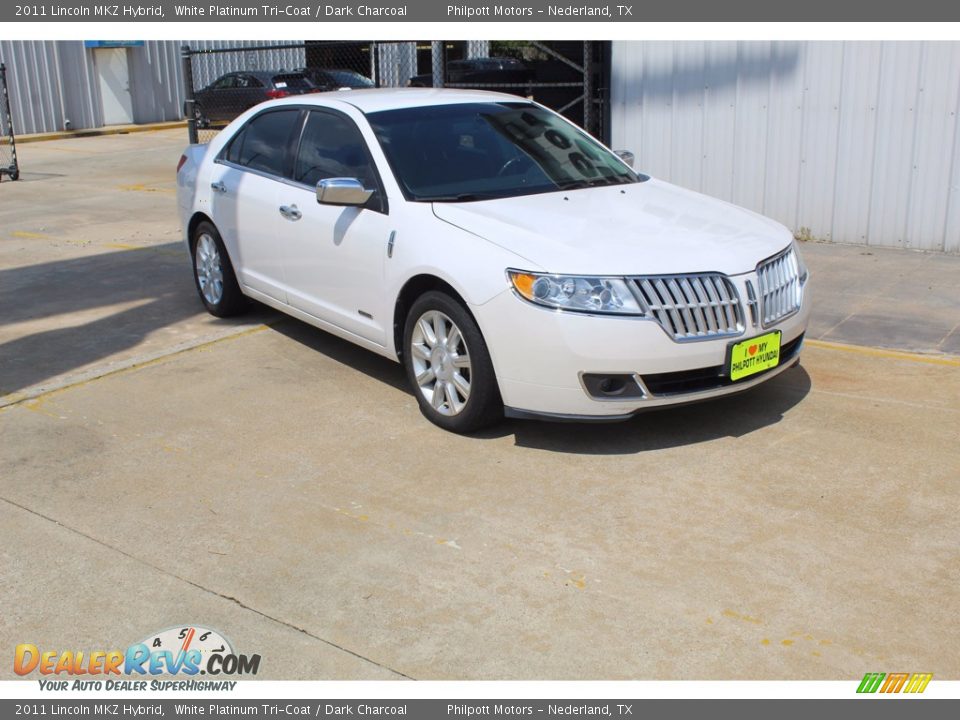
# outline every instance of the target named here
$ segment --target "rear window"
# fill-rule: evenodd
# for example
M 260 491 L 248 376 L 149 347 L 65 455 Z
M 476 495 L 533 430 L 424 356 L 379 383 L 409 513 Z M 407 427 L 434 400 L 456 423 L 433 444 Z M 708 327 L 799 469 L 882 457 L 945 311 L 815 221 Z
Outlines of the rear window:
M 304 75 L 296 74 L 275 75 L 272 81 L 275 87 L 279 89 L 296 89 L 303 90 L 311 87 L 309 82 Z
M 262 172 L 282 176 L 286 170 L 285 164 L 292 133 L 299 116 L 299 110 L 292 109 L 262 113 L 251 120 L 239 132 L 230 143 L 224 157 L 228 162 Z
M 331 78 L 334 83 L 344 87 L 359 88 L 366 88 L 375 86 L 371 79 L 354 72 L 338 70 L 330 70 L 325 73 Z

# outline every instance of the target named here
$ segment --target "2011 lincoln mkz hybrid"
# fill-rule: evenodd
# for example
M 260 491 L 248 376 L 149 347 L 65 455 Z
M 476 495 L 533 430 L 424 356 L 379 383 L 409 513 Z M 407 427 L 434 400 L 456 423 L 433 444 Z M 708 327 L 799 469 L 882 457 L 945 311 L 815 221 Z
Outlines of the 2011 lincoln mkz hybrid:
M 614 153 L 560 115 L 523 98 L 487 92 L 413 88 L 322 93 L 270 101 L 246 111 L 206 145 L 188 146 L 178 167 L 178 207 L 199 295 L 208 310 L 219 317 L 240 313 L 252 298 L 403 364 L 424 416 L 454 432 L 471 432 L 506 416 L 580 420 L 620 420 L 649 408 L 716 397 L 753 387 L 797 364 L 809 312 L 805 291 L 808 273 L 791 233 L 781 224 L 736 206 L 634 172 L 627 153 Z

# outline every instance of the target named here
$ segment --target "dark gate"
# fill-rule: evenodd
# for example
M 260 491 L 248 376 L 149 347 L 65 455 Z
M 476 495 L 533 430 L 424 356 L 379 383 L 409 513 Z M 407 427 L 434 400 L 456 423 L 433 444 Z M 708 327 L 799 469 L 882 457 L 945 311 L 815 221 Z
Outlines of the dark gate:
M 5 175 L 14 180 L 19 179 L 19 169 L 16 152 L 14 132 L 8 92 L 6 66 L 0 62 L 0 178 Z
M 404 87 L 409 86 L 489 89 L 530 98 L 557 111 L 602 140 L 607 127 L 605 89 L 607 43 L 583 41 L 316 41 L 303 43 L 267 44 L 245 47 L 181 48 L 185 94 L 184 113 L 188 121 L 190 143 L 206 142 L 248 106 L 281 94 L 311 91 L 301 83 L 301 75 L 314 85 L 312 91 L 332 89 L 339 80 L 378 87 Z
M 444 41 L 443 87 L 482 89 L 515 94 L 530 98 L 558 112 L 599 138 L 604 133 L 600 91 L 599 57 L 603 44 L 586 41 L 488 41 L 486 57 L 467 57 L 469 43 Z

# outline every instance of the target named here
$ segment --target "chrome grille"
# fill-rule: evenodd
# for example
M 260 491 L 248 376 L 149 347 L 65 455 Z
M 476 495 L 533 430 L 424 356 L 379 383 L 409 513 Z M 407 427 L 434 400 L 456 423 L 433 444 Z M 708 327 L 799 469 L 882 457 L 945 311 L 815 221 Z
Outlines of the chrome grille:
M 802 290 L 796 253 L 791 248 L 785 252 L 760 264 L 757 272 L 760 296 L 760 302 L 763 326 L 769 326 L 799 310 L 802 297 Z
M 722 274 L 699 274 L 695 275 L 647 276 L 632 278 L 643 308 L 674 340 L 683 341 L 710 339 L 740 334 L 743 330 L 743 312 L 738 293 L 729 279 Z

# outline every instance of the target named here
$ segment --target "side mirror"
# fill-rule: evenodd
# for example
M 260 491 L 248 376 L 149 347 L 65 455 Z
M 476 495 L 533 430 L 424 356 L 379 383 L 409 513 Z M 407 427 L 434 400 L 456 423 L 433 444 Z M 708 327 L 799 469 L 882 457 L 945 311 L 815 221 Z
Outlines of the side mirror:
M 634 153 L 630 151 L 624 150 L 619 150 L 614 153 L 626 164 L 631 168 L 634 168 L 635 157 Z
M 317 203 L 340 206 L 363 206 L 373 194 L 373 190 L 365 189 L 362 183 L 354 178 L 331 178 L 322 180 L 317 183 L 316 191 Z

